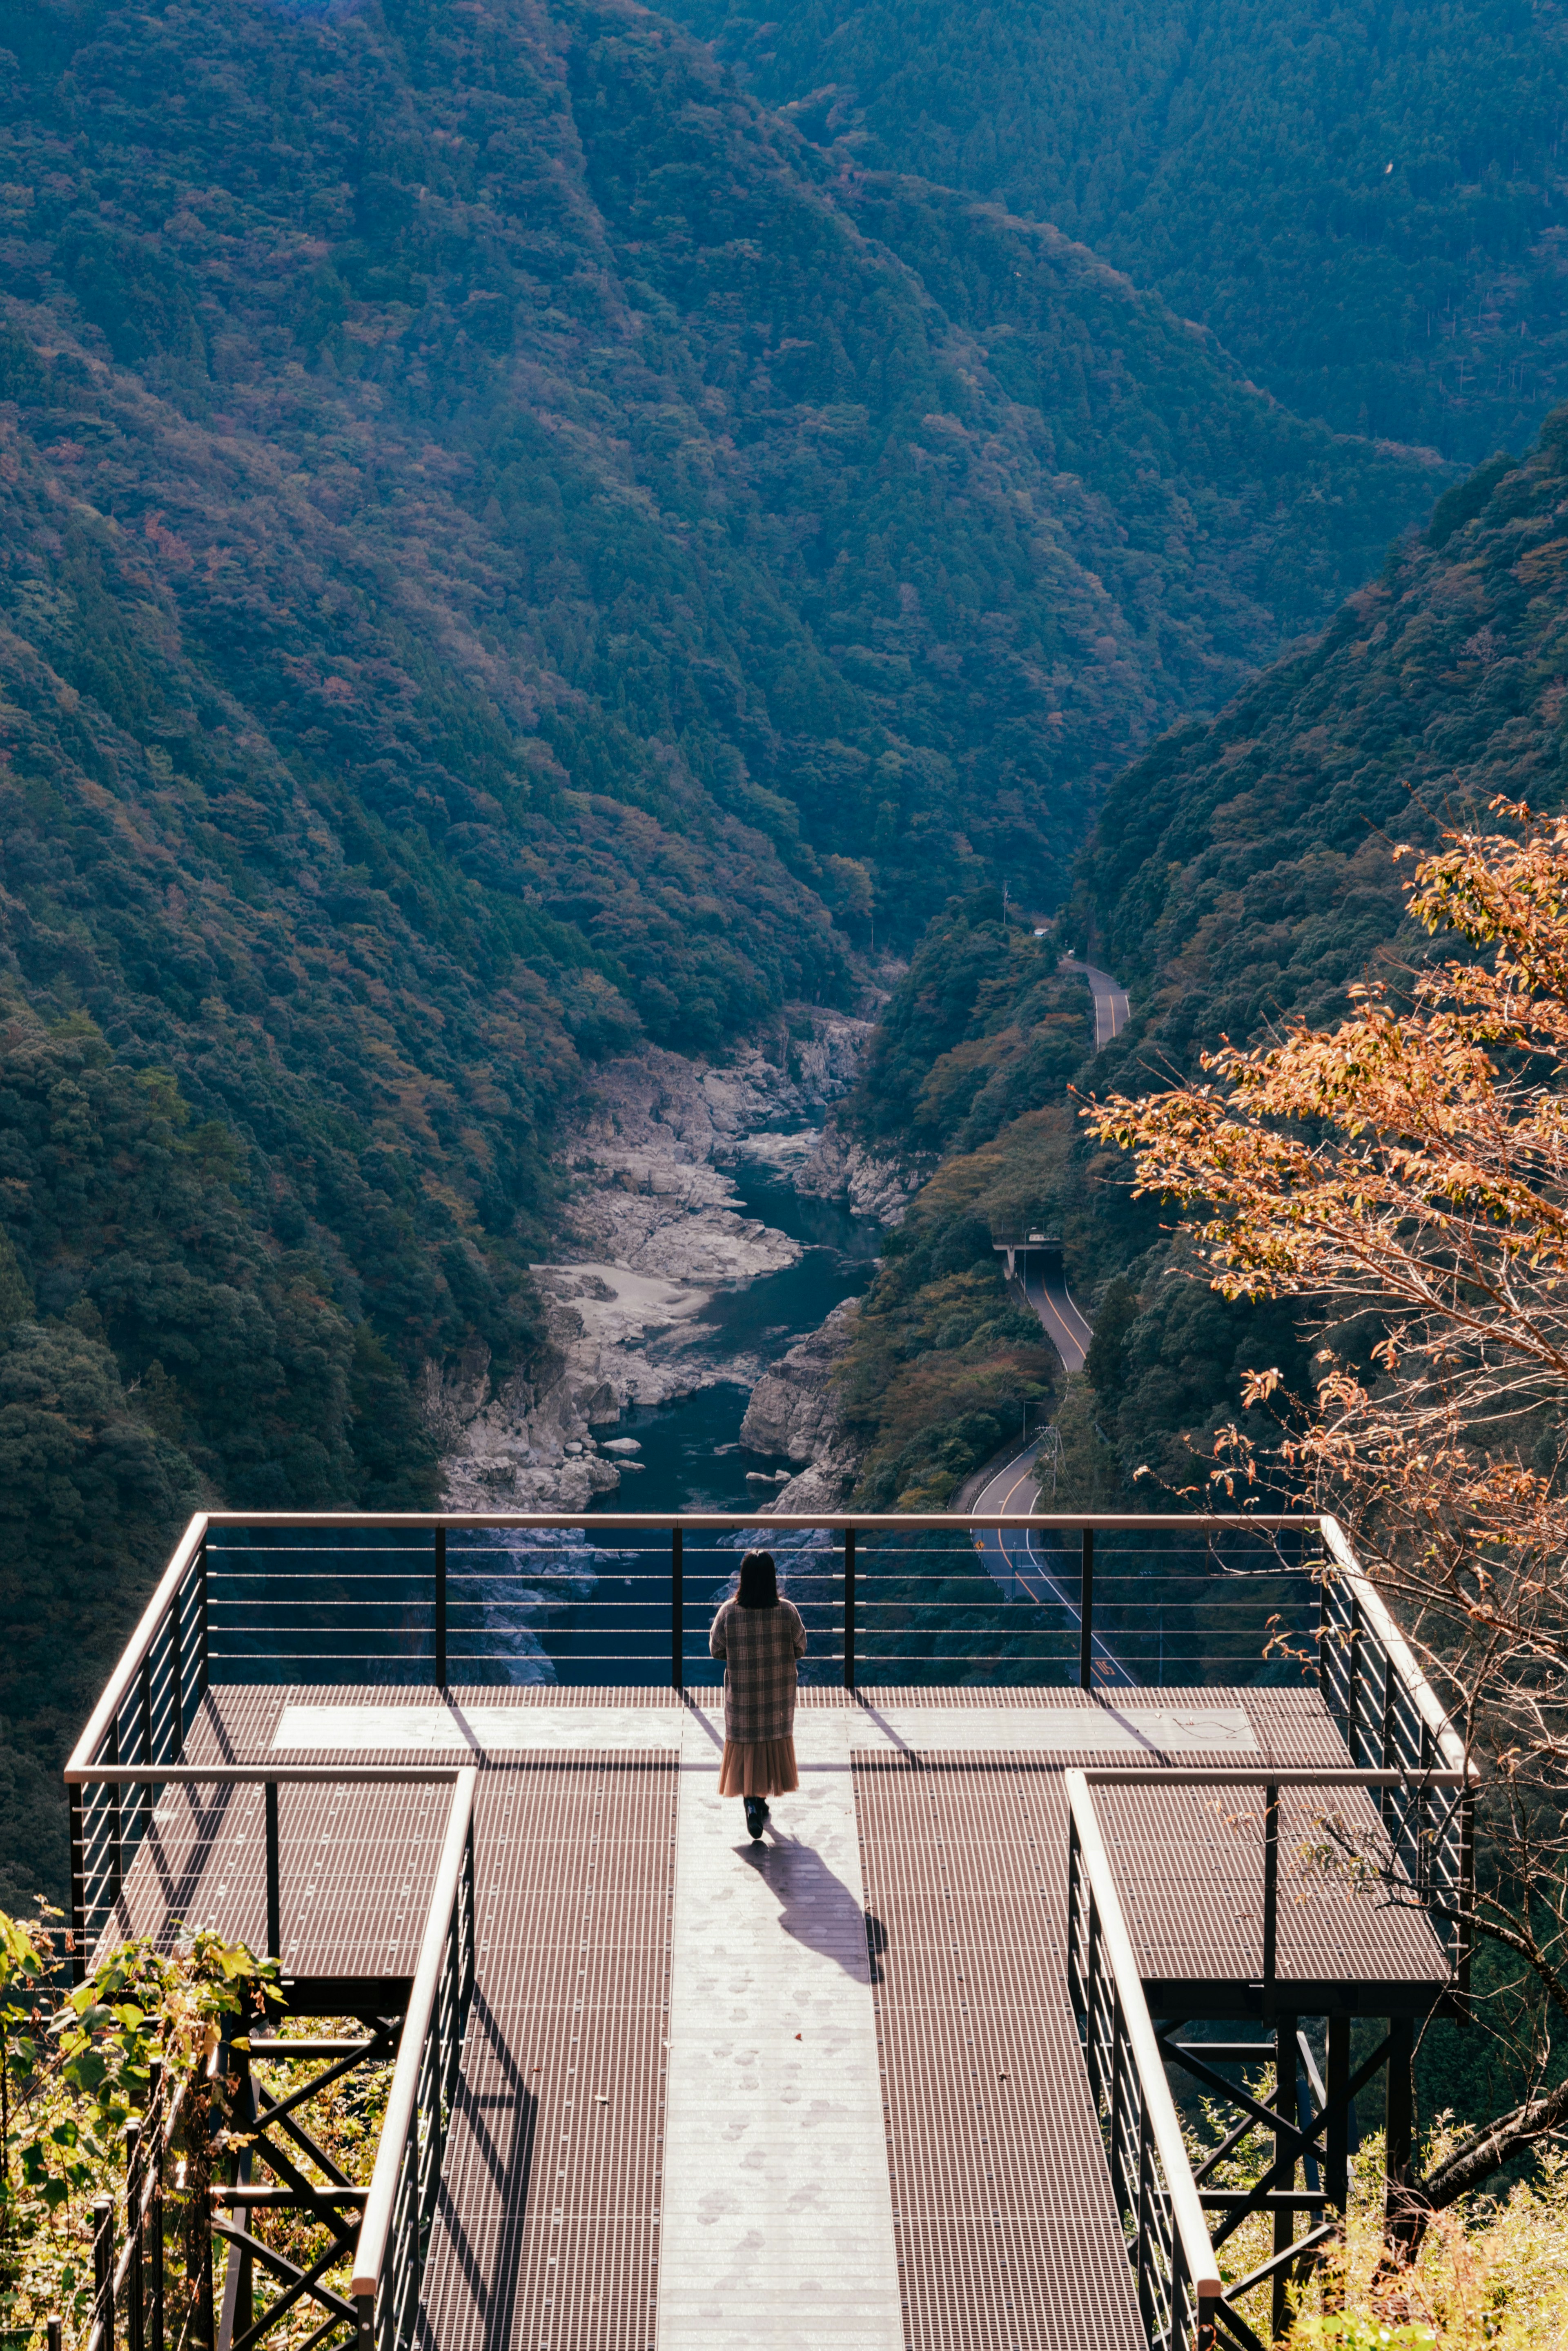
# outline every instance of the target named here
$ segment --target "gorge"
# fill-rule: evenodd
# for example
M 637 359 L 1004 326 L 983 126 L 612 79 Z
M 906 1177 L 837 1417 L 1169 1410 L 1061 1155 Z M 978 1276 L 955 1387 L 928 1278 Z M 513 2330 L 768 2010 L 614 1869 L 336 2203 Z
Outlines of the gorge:
M 1401 893 L 1379 844 L 1422 793 L 1554 789 L 1558 755 L 1556 438 L 1469 470 L 1490 434 L 1525 449 L 1561 392 L 1551 37 L 1522 58 L 1490 0 L 1454 18 L 1446 80 L 1397 42 L 1385 61 L 1406 124 L 1383 226 L 1354 191 L 1384 119 L 1339 138 L 1360 68 L 1336 32 L 1312 89 L 1291 78 L 1269 228 L 1315 304 L 1340 256 L 1452 319 L 1470 375 L 1382 348 L 1322 377 L 1288 336 L 1263 363 L 1266 273 L 1226 277 L 1192 222 L 1156 252 L 1148 191 L 1187 167 L 1224 178 L 1204 110 L 1252 67 L 1253 16 L 1220 11 L 1180 107 L 1155 119 L 1126 61 L 1163 54 L 1158 25 L 1064 12 L 1050 38 L 1126 104 L 1114 172 L 1075 99 L 1029 179 L 991 38 L 900 133 L 898 28 L 790 7 L 774 30 L 577 0 L 46 2 L 6 17 L 0 83 L 0 1392 L 3 1869 L 58 1883 L 60 1743 L 189 1510 L 605 1504 L 659 1493 L 941 1508 L 1036 1408 L 1060 1424 L 1064 1497 L 1124 1500 L 1141 1464 L 1178 1484 L 1257 1345 L 1294 1364 L 1291 1336 L 1176 1278 L 1156 1217 L 1082 1141 L 1069 1090 L 1168 1068 L 1293 1006 L 1321 1011 L 1400 935 Z M 1096 1341 L 1075 1383 L 997 1278 L 990 1237 L 1025 1218 L 1057 1232 Z M 1096 1061 L 1090 998 L 1066 951 L 1124 982 L 1133 1018 Z M 1154 172 L 1117 227 L 1112 197 L 1145 149 Z M 816 41 L 836 56 L 832 90 L 796 72 Z M 1332 154 L 1327 213 L 1294 194 Z M 970 138 L 977 107 L 998 127 L 994 171 Z M 1459 262 L 1418 246 L 1438 214 Z M 1448 89 L 1478 94 L 1459 139 Z

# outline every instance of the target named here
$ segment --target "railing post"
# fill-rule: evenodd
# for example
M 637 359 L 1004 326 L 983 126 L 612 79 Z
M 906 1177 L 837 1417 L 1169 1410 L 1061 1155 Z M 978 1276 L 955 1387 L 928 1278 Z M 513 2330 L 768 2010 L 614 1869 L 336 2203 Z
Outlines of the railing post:
M 281 1959 L 278 1802 L 278 1786 L 277 1781 L 269 1781 L 265 1784 L 266 1833 L 267 1957 Z
M 847 1691 L 853 1691 L 856 1680 L 856 1624 L 855 1593 L 856 1562 L 855 1531 L 852 1526 L 844 1529 L 844 1638 L 843 1685 Z
M 1156 2279 L 1152 2243 L 1152 2164 L 1146 2108 L 1143 2098 L 1139 2099 L 1136 2148 L 1135 2288 L 1146 2338 L 1153 2343 L 1161 2335 L 1156 2309 Z
M 140 1668 L 140 1759 L 151 1766 L 152 1760 L 152 1714 L 151 1655 L 143 1654 Z M 154 1802 L 153 1783 L 150 1780 L 142 1784 L 139 1808 L 144 1831 L 150 1827 Z
M 1395 1767 L 1396 1741 L 1396 1677 L 1393 1656 L 1385 1651 L 1384 1661 L 1380 1768 L 1386 1771 Z M 1396 1811 L 1396 1791 L 1385 1787 L 1380 1793 L 1380 1809 L 1385 1832 L 1391 1828 Z
M 162 2168 L 169 2126 L 162 2102 L 163 2071 L 162 2059 L 154 2058 L 150 2062 L 147 2113 L 151 2123 L 151 2142 L 144 2149 L 144 2159 L 151 2167 L 151 2195 L 148 2216 L 150 2265 L 151 2351 L 164 2351 L 164 2274 Z
M 47 2351 L 63 2351 L 63 2321 L 58 2315 L 49 2315 L 46 2321 L 46 2336 Z
M 1333 1712 L 1333 1687 L 1329 1667 L 1331 1631 L 1329 1602 L 1329 1569 L 1325 1558 L 1320 1575 L 1318 1640 L 1318 1657 L 1319 1688 L 1326 1708 Z
M 68 1788 L 70 1893 L 70 1974 L 73 1986 L 85 1979 L 87 1949 L 87 1917 L 85 1858 L 84 1793 L 81 1785 L 74 1783 Z
M 1262 2013 L 1266 2019 L 1273 2014 L 1278 1966 L 1277 1935 L 1278 1918 L 1280 1812 L 1280 1790 L 1277 1783 L 1270 1783 L 1265 1791 L 1262 1991 Z
M 435 1534 L 434 1588 L 434 1677 L 436 1688 L 445 1691 L 448 1678 L 447 1654 L 447 1531 L 443 1524 L 437 1528 Z
M 356 2299 L 357 2325 L 356 2351 L 373 2351 L 374 2338 L 374 2304 L 372 2296 L 361 2295 Z
M 671 1613 L 671 1687 L 677 1692 L 684 1690 L 684 1531 L 676 1525 L 671 1534 L 670 1605 Z
M 131 2253 L 127 2282 L 127 2351 L 145 2351 L 145 2327 L 143 2236 L 141 2214 L 141 2125 L 134 2119 L 126 2123 L 123 2133 L 126 2158 L 126 2218 Z
M 1468 1783 L 1459 1795 L 1460 1831 L 1459 1894 L 1462 1908 L 1457 1956 L 1457 1988 L 1463 1996 L 1469 1994 L 1474 1938 L 1475 1838 L 1475 1813 L 1473 1791 Z
M 196 1556 L 197 1636 L 196 1694 L 198 1700 L 205 1695 L 209 1685 L 209 1625 L 208 1555 L 207 1538 L 204 1532 Z
M 172 1760 L 176 1763 L 183 1761 L 184 1716 L 184 1689 L 181 1594 L 177 1585 L 172 1597 L 169 1612 L 171 1692 L 172 1719 L 171 1725 Z
M 108 1848 L 110 1898 L 111 1905 L 120 1899 L 123 1883 L 122 1802 L 119 1782 L 110 1782 L 105 1792 L 108 1829 Z M 120 1761 L 118 1718 L 110 1726 L 107 1737 L 105 1761 L 111 1767 L 118 1766 Z
M 1083 1691 L 1092 1689 L 1094 1546 L 1093 1530 L 1086 1525 L 1082 1531 L 1082 1557 L 1080 1617 L 1081 1622 L 1079 1686 Z
M 93 2204 L 93 2247 L 95 2321 L 99 2333 L 99 2351 L 112 2351 L 114 2337 L 114 2208 L 111 2199 L 99 2199 Z

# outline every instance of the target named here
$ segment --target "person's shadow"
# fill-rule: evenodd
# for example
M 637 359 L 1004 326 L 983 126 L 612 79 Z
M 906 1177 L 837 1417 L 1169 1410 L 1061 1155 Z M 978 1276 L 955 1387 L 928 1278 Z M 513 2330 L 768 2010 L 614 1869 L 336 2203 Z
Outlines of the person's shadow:
M 780 1903 L 779 1928 L 803 1945 L 831 1959 L 855 1978 L 881 1981 L 879 1957 L 887 1948 L 886 1931 L 813 1847 L 770 1826 L 768 1843 L 740 1847 L 741 1858 L 769 1887 Z

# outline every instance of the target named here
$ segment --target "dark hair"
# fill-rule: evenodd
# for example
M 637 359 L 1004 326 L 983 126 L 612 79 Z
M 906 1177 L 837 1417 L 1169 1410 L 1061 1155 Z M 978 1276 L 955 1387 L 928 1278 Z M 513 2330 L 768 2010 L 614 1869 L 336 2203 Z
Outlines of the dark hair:
M 770 1553 L 764 1552 L 749 1552 L 743 1557 L 739 1573 L 739 1603 L 742 1607 L 756 1609 L 776 1606 L 779 1603 L 775 1561 Z

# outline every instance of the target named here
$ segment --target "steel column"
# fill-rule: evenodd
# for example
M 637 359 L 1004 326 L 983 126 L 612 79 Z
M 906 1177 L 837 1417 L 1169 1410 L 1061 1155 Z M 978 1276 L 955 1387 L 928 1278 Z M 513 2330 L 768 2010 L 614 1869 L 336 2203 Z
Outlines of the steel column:
M 1331 2116 L 1325 2134 L 1324 2190 L 1330 2203 L 1343 2219 L 1348 2208 L 1349 2173 L 1349 2098 L 1351 2051 L 1349 2017 L 1330 2015 L 1327 2027 L 1326 2099 Z
M 277 1781 L 268 1781 L 265 1786 L 266 1834 L 267 1957 L 281 1959 L 279 1862 L 278 1789 Z
M 126 2158 L 126 2208 L 130 2256 L 127 2282 L 127 2351 L 145 2351 L 145 2287 L 142 2231 L 140 2210 L 141 2197 L 141 2125 L 134 2119 L 125 2124 L 123 2135 Z M 152 2351 L 164 2351 L 161 2342 L 155 2342 Z M 152 2143 L 155 2151 L 157 2139 L 154 2133 Z
M 111 2199 L 99 2199 L 93 2203 L 93 2232 L 94 2305 L 99 2351 L 114 2351 L 114 2272 L 115 2268 L 114 2207 Z
M 1385 2226 L 1391 2236 L 1409 2228 L 1406 2200 L 1411 2164 L 1414 2111 L 1413 2085 L 1413 2022 L 1407 2017 L 1389 2020 L 1386 2071 L 1385 2136 L 1385 2168 L 1386 2174 Z
M 1297 2019 L 1281 2016 L 1275 2020 L 1275 2112 L 1282 2126 L 1274 2133 L 1275 2190 L 1295 2192 L 1298 2166 L 1291 2144 L 1298 2119 L 1297 2076 Z M 1271 2325 L 1275 2340 L 1282 2339 L 1290 2326 L 1288 2290 L 1290 2263 L 1275 2270 L 1271 2283 Z M 1289 2206 L 1274 2207 L 1272 2251 L 1276 2256 L 1289 2250 L 1294 2237 L 1295 2211 Z

